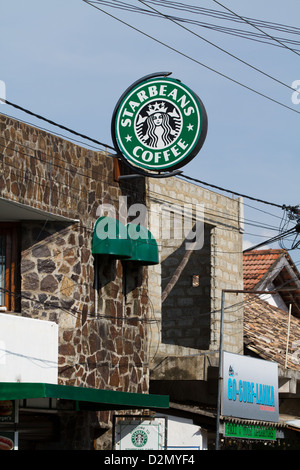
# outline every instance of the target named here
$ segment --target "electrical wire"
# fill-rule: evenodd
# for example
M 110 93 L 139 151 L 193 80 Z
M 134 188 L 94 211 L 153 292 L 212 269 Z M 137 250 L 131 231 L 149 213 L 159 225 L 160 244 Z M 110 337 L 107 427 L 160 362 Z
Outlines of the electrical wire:
M 228 226 L 228 221 L 235 223 L 239 222 L 236 218 L 232 218 L 231 214 L 221 211 L 209 209 L 205 209 L 205 215 L 223 219 L 225 220 Z M 262 224 L 258 222 L 254 221 L 250 219 L 243 219 L 242 222 L 247 225 L 249 225 L 263 229 L 270 230 L 278 230 L 277 226 L 273 226 L 268 224 Z M 71 172 L 74 171 L 69 169 L 55 163 L 50 162 L 49 160 L 45 160 L 40 157 L 26 153 L 22 152 L 22 155 L 35 159 L 62 170 Z M 74 193 L 74 191 L 79 194 L 78 187 L 73 187 L 65 182 L 63 186 L 66 186 L 68 190 L 67 196 L 72 198 L 76 201 L 79 201 L 78 197 L 75 195 L 70 193 Z M 153 201 L 159 204 L 161 203 L 161 199 L 158 199 L 159 193 L 157 193 L 151 189 L 149 189 L 149 194 Z M 110 186 L 111 182 L 103 180 L 102 174 L 96 174 L 97 179 Z M 84 177 L 85 178 L 91 178 L 91 176 L 85 173 L 81 173 L 77 169 L 76 174 Z M 26 177 L 26 181 L 30 180 L 36 183 L 36 184 L 40 184 L 40 180 L 36 181 L 31 178 L 27 175 Z M 5 164 L 14 168 L 22 173 L 23 170 L 13 166 L 12 163 L 7 163 Z M 158 215 L 160 214 L 154 209 L 149 209 L 147 210 Z M 86 198 L 90 192 L 88 190 L 84 190 L 80 190 L 80 196 L 82 193 L 82 191 L 86 191 Z M 132 189 L 134 191 L 138 194 L 139 193 L 135 185 Z M 178 200 L 175 198 L 169 197 L 174 200 L 174 204 L 178 204 Z M 2 147 L 4 151 L 7 147 L 0 143 L 0 147 Z M 19 146 L 21 144 L 10 140 L 8 140 Z M 112 199 L 112 202 L 118 202 L 118 199 Z M 12 150 L 15 152 L 19 152 L 19 150 Z M 238 226 L 234 229 L 238 230 Z M 43 187 L 45 185 L 40 185 Z
M 190 29 L 184 26 L 167 15 L 157 10 L 150 6 L 142 0 L 138 0 L 139 2 L 152 9 L 160 15 L 165 18 L 169 20 L 173 23 L 199 38 L 214 47 L 233 58 L 238 61 L 254 70 L 259 73 L 293 91 L 295 91 L 295 89 L 280 80 L 279 80 L 265 72 L 261 70 L 256 67 L 224 49 L 203 37 L 199 35 Z
M 240 197 L 246 198 L 256 202 L 262 203 L 268 205 L 282 209 L 285 209 L 290 206 L 283 204 L 279 204 L 271 202 L 254 197 L 241 193 L 219 186 L 191 177 L 182 173 L 182 174 L 178 175 L 177 177 L 186 179 L 204 185 L 217 189 L 221 191 L 230 193 Z M 5 103 L 9 105 L 20 109 L 26 113 L 33 115 L 45 121 L 48 121 L 48 119 L 44 117 L 26 109 L 18 105 L 16 105 L 10 102 Z M 67 132 L 79 134 L 75 131 L 57 123 L 54 124 L 62 129 L 69 130 Z M 91 139 L 90 137 L 80 134 L 83 138 L 87 138 L 89 140 L 95 141 L 95 139 Z M 99 144 L 105 147 L 109 147 L 108 145 L 99 142 Z M 116 155 L 109 155 L 112 156 L 118 156 Z M 51 123 L 55 121 L 50 121 Z
M 250 249 L 243 251 L 249 251 L 254 249 L 258 246 L 262 246 L 276 241 L 282 240 L 283 237 L 285 237 L 296 232 L 293 228 L 286 233 L 282 234 L 284 233 L 279 234 L 275 237 L 269 238 L 260 244 L 255 246 Z M 88 227 L 80 222 L 78 222 L 79 226 L 85 230 L 89 232 L 90 236 L 94 233 L 92 228 Z M 73 195 L 68 189 L 66 194 L 61 194 L 62 197 L 70 197 L 77 201 L 80 199 Z M 39 181 L 35 181 L 31 178 L 27 177 L 27 181 L 32 180 L 36 184 L 40 184 L 43 189 L 45 189 L 45 185 L 40 183 Z M 255 224 L 251 224 L 251 222 L 246 222 L 244 223 L 256 226 L 260 228 L 264 228 L 271 229 L 267 226 L 264 227 L 260 225 Z M 227 252 L 224 250 L 220 250 L 217 252 L 222 254 L 229 253 L 231 254 L 234 252 L 231 250 Z M 224 218 L 227 223 L 229 219 L 224 214 L 220 217 Z M 233 227 L 230 229 L 238 231 L 240 227 Z M 70 189 L 75 189 L 68 185 L 64 184 Z M 51 221 L 51 213 L 49 216 L 49 221 Z M 49 183 L 49 190 L 51 187 L 51 183 Z M 22 171 L 15 167 L 17 171 Z M 167 246 L 162 244 L 158 246 Z M 211 215 L 216 216 L 213 212 Z M 240 251 L 234 253 L 242 253 Z M 11 164 L 8 166 L 12 166 Z M 150 211 L 153 212 L 153 210 Z M 149 210 L 151 209 L 146 209 Z M 207 211 L 206 214 L 207 216 Z
M 267 244 L 276 242 L 287 236 L 298 232 L 295 230 L 297 229 L 293 228 L 289 230 L 278 235 L 263 242 L 251 247 L 252 248 L 248 248 L 243 251 L 244 253 L 250 251 L 254 250 L 263 246 Z
M 56 130 L 51 130 L 51 131 L 47 128 L 38 125 L 28 121 L 23 120 L 14 116 L 4 113 L 3 114 L 2 110 L 0 116 L 4 116 L 10 119 L 17 120 L 22 123 L 30 126 L 34 126 L 35 128 L 43 131 L 49 133 L 51 132 L 51 135 L 53 135 L 57 136 L 61 138 L 67 139 L 72 142 L 74 142 L 81 145 L 97 151 L 102 151 L 104 150 L 99 148 L 101 147 L 96 147 L 95 145 L 89 144 L 81 140 L 76 139 L 68 135 L 68 137 L 64 134 L 54 131 Z M 25 144 L 21 144 L 23 146 L 25 146 Z M 18 145 L 20 145 L 20 144 L 19 142 Z
M 283 209 L 287 206 L 283 205 L 281 205 L 271 202 L 270 202 L 240 193 L 215 185 L 202 181 L 196 178 L 191 177 L 183 174 L 182 174 L 177 177 L 182 178 L 183 178 L 205 185 L 207 185 L 216 189 L 233 194 L 237 196 L 249 199 L 258 202 L 276 207 Z
M 236 84 L 260 96 L 289 110 L 298 114 L 300 114 L 300 111 L 297 110 L 261 92 L 260 92 L 249 86 L 244 84 L 241 82 L 232 78 L 221 72 L 201 62 L 185 53 L 166 43 L 150 35 L 144 31 L 139 29 L 109 13 L 86 0 L 81 0 L 93 7 L 130 28 L 139 33 L 174 52 L 197 64 Z
M 252 222 L 245 219 L 243 221 L 245 224 L 255 226 L 259 228 L 263 228 L 268 229 L 268 230 L 273 229 L 277 231 L 277 227 L 268 226 L 264 225 L 264 226 L 258 224 L 252 223 Z M 277 235 L 276 240 L 274 239 L 268 239 L 261 244 L 264 245 L 273 241 L 282 240 L 283 236 L 281 235 Z M 69 190 L 66 194 L 62 194 L 63 197 L 71 197 L 74 199 L 78 200 Z M 228 215 L 222 213 L 219 217 L 221 218 L 225 218 L 226 222 L 228 222 Z M 90 231 L 91 234 L 92 230 L 88 227 L 84 226 L 84 228 Z M 214 213 L 210 214 L 215 217 L 218 217 L 218 214 Z M 35 181 L 36 184 L 40 184 L 39 181 Z M 206 211 L 206 215 L 210 215 L 209 212 Z M 225 250 L 219 251 L 224 254 Z M 68 189 L 72 189 L 71 185 Z M 224 188 L 220 188 L 218 189 L 224 190 Z M 16 168 L 17 171 L 22 171 L 20 170 Z M 235 230 L 238 230 L 238 227 L 236 227 Z M 88 175 L 82 175 L 86 177 Z M 44 187 L 44 184 L 40 186 Z M 231 220 L 235 221 L 235 218 Z M 250 248 L 254 250 L 254 247 Z M 232 251 L 231 251 L 227 253 L 232 253 Z M 32 158 L 36 158 L 38 157 L 34 157 Z M 50 215 L 50 219 L 51 221 L 51 217 Z M 293 231 L 290 233 L 294 233 Z M 28 175 L 27 178 L 28 180 Z M 177 203 L 177 198 L 176 201 Z M 287 233 L 286 236 L 288 235 Z
M 253 200 L 264 203 L 274 205 L 274 203 L 272 203 L 247 196 L 237 193 L 235 193 L 231 190 L 226 190 L 225 188 L 217 187 L 214 185 L 209 184 L 199 180 L 194 179 L 196 178 L 191 178 L 185 175 L 182 176 L 187 179 L 191 179 L 198 182 L 199 183 L 208 185 L 217 188 L 222 191 L 226 191 L 243 197 L 247 197 Z M 269 239 L 266 241 L 262 243 L 265 244 L 269 242 L 272 242 L 272 239 Z M 276 206 L 281 208 L 285 208 L 287 206 L 280 206 L 276 204 Z M 282 240 L 282 236 L 277 236 L 278 240 Z M 243 222 L 251 225 L 251 223 L 244 220 Z M 69 191 L 68 193 L 68 197 L 71 197 L 71 195 Z M 224 213 L 220 216 L 224 217 Z M 270 229 L 270 227 L 265 227 L 265 228 Z M 228 217 L 227 216 L 226 221 L 228 221 Z M 260 228 L 263 228 L 261 225 Z M 70 189 L 72 189 L 71 186 Z
M 212 217 L 221 219 L 224 219 L 224 224 L 225 222 L 228 230 L 228 221 L 230 220 L 237 225 L 238 221 L 236 218 L 232 218 L 231 215 L 220 211 L 218 215 L 218 211 L 214 211 L 207 209 L 205 211 L 205 218 Z M 262 229 L 279 231 L 277 227 L 266 224 L 261 224 L 261 223 L 246 219 L 243 220 L 244 225 L 248 225 Z M 71 197 L 74 201 L 78 201 L 82 199 L 82 190 L 80 190 L 80 198 L 76 197 L 76 195 L 70 193 L 75 192 L 79 194 L 79 192 L 77 187 L 74 188 L 66 183 L 63 184 L 67 187 L 67 192 L 60 195 L 62 197 Z M 148 213 L 151 213 L 158 217 L 161 216 L 161 212 L 157 211 L 154 209 L 147 208 Z M 28 176 L 26 176 L 26 181 L 32 181 L 36 184 L 40 185 L 45 190 L 45 184 L 41 184 L 39 180 L 37 182 Z M 239 225 L 230 227 L 231 230 L 239 231 Z M 6 164 L 14 168 L 18 171 L 23 172 L 19 168 L 15 167 L 11 164 Z M 149 193 L 153 201 L 153 191 L 150 189 Z M 112 199 L 111 202 L 118 202 L 118 199 Z M 178 204 L 178 200 L 174 198 L 174 203 Z M 161 200 L 156 199 L 156 202 L 161 204 Z M 51 188 L 51 181 L 49 184 L 49 191 Z M 86 190 L 86 197 L 90 193 Z M 87 229 L 91 230 L 87 226 L 83 226 Z M 49 216 L 49 220 L 51 220 L 51 213 Z M 189 217 L 193 218 L 192 213 Z M 86 175 L 82 175 L 85 177 L 90 177 Z M 110 183 L 108 182 L 105 184 L 110 185 Z M 262 236 L 260 235 L 256 234 L 256 236 Z M 61 168 L 65 170 L 62 166 Z M 248 232 L 243 232 L 246 234 Z
M 28 298 L 27 296 L 24 297 L 28 300 L 30 300 L 33 302 L 37 302 L 49 307 L 52 308 L 57 306 L 56 304 L 54 305 L 50 302 L 42 302 L 37 299 Z M 79 313 L 81 313 L 77 310 L 71 309 L 66 309 L 64 308 L 65 311 L 69 313 L 70 313 L 71 310 L 71 313 L 75 315 Z M 116 318 L 114 317 L 110 317 L 106 315 L 101 316 L 104 318 Z M 153 320 L 151 321 L 155 322 L 158 320 Z M 133 320 L 129 318 L 129 322 L 131 320 Z M 91 318 L 94 319 L 93 315 Z M 40 235 L 42 231 L 41 229 L 40 233 Z M 138 321 L 140 321 L 141 320 L 139 318 Z M 144 321 L 143 318 L 141 321 Z M 44 227 L 43 227 L 44 229 L 45 225 L 44 223 Z M 46 223 L 48 221 L 44 222 Z M 62 233 L 58 234 L 61 235 L 61 234 Z M 80 285 L 82 285 L 81 283 Z M 86 285 L 88 285 L 87 283 Z M 62 292 L 61 290 L 60 292 Z
M 97 314 L 96 313 L 87 315 L 90 320 L 95 322 L 100 319 L 117 320 L 127 320 L 128 322 L 132 322 L 136 321 L 144 323 L 161 323 L 161 320 L 155 318 L 151 320 L 147 318 L 137 317 L 138 316 L 133 317 L 121 315 L 117 315 Z M 44 306 L 45 309 L 50 308 L 57 308 L 62 311 L 75 317 L 83 312 L 73 308 L 67 308 L 57 304 L 57 299 L 52 302 L 47 300 L 42 300 L 35 298 L 30 297 L 26 294 L 20 293 L 19 298 L 23 298 L 33 303 Z M 255 302 L 256 297 L 251 299 L 243 300 L 236 302 L 230 305 L 225 306 L 224 310 L 230 310 L 234 308 L 238 310 L 244 307 L 245 304 Z M 273 291 L 278 291 L 279 294 L 285 286 L 289 284 L 294 281 L 299 281 L 299 276 L 295 275 L 295 276 L 288 280 L 278 287 L 274 287 Z M 217 309 L 201 313 L 200 317 L 202 318 L 207 316 L 211 316 L 220 313 L 221 309 Z M 14 293 L 9 289 L 3 289 L 10 294 Z M 277 272 L 281 272 L 281 268 L 277 268 Z M 228 323 L 234 322 L 240 320 L 234 320 L 232 321 L 228 321 Z M 148 299 L 149 295 L 144 294 Z M 188 313 L 185 313 L 185 316 L 188 316 Z M 86 282 L 84 285 L 89 286 Z M 84 284 L 79 284 L 80 287 Z M 61 289 L 60 293 L 64 291 Z M 251 289 L 249 293 L 251 295 Z
M 44 117 L 18 105 L 0 97 L 0 101 L 6 104 L 24 112 L 28 114 L 46 122 L 52 125 L 78 136 L 97 144 L 110 149 L 115 150 L 114 147 L 104 144 L 95 139 L 89 137 L 74 130 L 62 125 L 55 122 L 54 121 Z
M 299 53 L 293 49 L 292 49 L 274 37 L 265 32 L 245 18 L 240 16 L 216 0 L 212 0 L 216 3 L 228 11 L 232 14 L 236 16 L 246 23 L 259 31 L 268 37 L 272 40 L 278 43 L 283 47 L 294 53 L 299 56 L 300 56 L 300 53 Z
M 251 221 L 244 220 L 243 222 L 246 224 L 259 227 L 260 228 L 272 229 L 277 230 L 274 226 L 274 228 L 270 226 L 264 226 L 252 223 L 251 222 Z M 278 241 L 282 241 L 283 237 L 282 235 L 278 235 L 277 237 Z M 268 239 L 268 240 L 262 243 L 262 244 L 266 244 L 273 241 L 272 239 Z M 76 199 L 74 195 L 69 192 L 68 193 L 67 197 L 72 197 Z M 224 219 L 225 215 L 221 213 L 220 217 Z M 298 244 L 293 243 L 295 244 L 291 247 L 298 247 Z M 217 216 L 218 216 L 217 214 L 213 213 L 212 215 L 216 217 Z M 228 221 L 228 216 L 227 214 L 226 219 L 227 223 Z M 206 210 L 206 215 L 210 215 L 207 212 Z M 70 187 L 69 185 L 69 189 L 72 189 L 71 185 Z M 224 190 L 224 188 L 220 188 L 218 189 Z M 86 177 L 88 176 L 86 175 L 82 175 Z M 231 192 L 233 191 L 229 190 L 227 191 Z M 224 255 L 224 250 L 222 252 Z M 38 157 L 34 157 L 32 158 L 36 158 Z M 37 184 L 39 184 L 38 181 Z M 54 165 L 57 166 L 59 165 Z M 27 178 L 28 180 L 28 175 Z
M 205 182 L 195 178 L 192 178 L 188 176 L 183 174 L 181 177 L 186 179 L 191 180 L 200 184 L 209 186 L 222 191 L 228 192 L 237 196 L 250 199 L 254 201 L 274 206 L 286 210 L 287 206 L 285 205 L 281 205 L 273 203 L 256 198 L 243 194 L 218 186 Z M 27 113 L 35 116 L 40 119 L 44 120 L 61 128 L 71 133 L 75 133 L 75 134 L 92 141 L 95 142 L 95 139 L 92 139 L 85 135 L 77 132 L 65 126 L 55 123 L 42 116 L 20 106 L 10 102 L 6 102 L 6 104 L 10 105 Z M 287 232 L 289 233 L 283 235 L 281 234 L 274 238 L 262 243 L 263 244 L 274 241 L 278 241 L 282 242 L 283 237 L 289 234 L 292 232 Z M 294 241 L 292 247 L 298 247 L 299 244 Z M 103 146 L 108 147 L 107 145 L 97 141 L 96 142 Z M 68 197 L 71 196 L 69 192 Z M 268 226 L 264 228 L 269 228 Z
M 148 0 L 148 3 L 152 3 L 160 6 L 182 11 L 193 14 L 193 19 L 172 16 L 168 14 L 169 17 L 177 21 L 194 25 L 207 29 L 227 34 L 273 46 L 280 47 L 284 47 L 279 44 L 267 41 L 265 34 L 256 33 L 254 32 L 236 29 L 199 21 L 194 18 L 195 15 L 209 16 L 217 19 L 222 20 L 240 23 L 246 23 L 237 17 L 229 13 L 209 9 L 201 7 L 188 5 L 176 2 Z M 150 16 L 156 16 L 156 14 L 130 4 L 116 0 L 112 2 L 103 0 L 98 0 L 96 1 L 90 1 L 90 3 L 100 3 L 103 5 L 117 9 Z M 272 29 L 290 34 L 296 35 L 300 35 L 300 29 L 295 27 L 248 18 L 247 19 L 252 23 L 267 28 Z M 284 42 L 296 45 L 300 45 L 300 42 L 294 40 L 282 38 L 276 38 L 283 42 Z
M 245 24 L 245 20 L 247 20 L 249 25 L 261 26 L 267 29 L 273 29 L 279 31 L 286 32 L 290 34 L 300 35 L 300 29 L 296 27 L 284 25 L 283 24 L 254 19 L 253 18 L 241 17 L 227 9 L 227 12 L 209 9 L 201 7 L 188 5 L 176 2 L 169 1 L 165 0 L 148 0 L 150 3 L 157 4 L 161 6 L 172 8 L 191 13 L 194 15 L 199 14 L 212 17 L 223 20 Z M 254 33 L 259 37 L 265 37 L 266 33 L 262 30 L 262 34 Z M 223 9 L 227 8 L 219 3 L 220 7 L 221 5 Z M 269 37 L 273 42 L 273 35 Z M 283 47 L 280 43 L 280 47 Z M 102 2 L 102 0 L 97 0 Z M 231 13 L 226 13 L 229 11 Z

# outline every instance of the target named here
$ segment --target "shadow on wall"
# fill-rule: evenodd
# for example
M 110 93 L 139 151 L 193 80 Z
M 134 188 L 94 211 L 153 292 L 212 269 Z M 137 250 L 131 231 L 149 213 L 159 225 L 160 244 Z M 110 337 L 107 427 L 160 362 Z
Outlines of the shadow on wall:
M 204 243 L 202 248 L 197 250 L 186 250 L 185 242 L 175 251 L 163 261 L 161 266 L 162 278 L 162 343 L 197 349 L 208 350 L 210 343 L 211 301 L 210 297 L 211 289 L 211 256 L 210 243 L 212 226 L 205 224 L 204 231 Z
M 109 256 L 105 255 L 94 255 L 94 273 L 95 271 L 94 287 L 98 293 L 100 301 L 103 296 L 107 295 L 114 299 L 116 299 L 121 293 L 123 295 L 126 301 L 127 297 L 137 289 L 141 288 L 143 284 L 143 267 L 129 261 L 120 261 Z M 132 294 L 133 296 L 137 296 L 137 294 Z
M 80 285 L 81 281 L 80 277 L 84 262 L 88 264 L 88 259 L 84 260 L 79 252 L 79 242 L 77 238 L 77 227 L 67 222 L 35 221 L 23 221 L 21 229 L 22 234 L 21 249 L 21 262 L 20 267 L 22 283 L 22 311 L 33 316 L 47 316 L 45 312 L 48 311 L 50 320 L 56 321 L 56 316 L 61 309 L 71 309 L 75 302 L 74 294 L 76 286 Z

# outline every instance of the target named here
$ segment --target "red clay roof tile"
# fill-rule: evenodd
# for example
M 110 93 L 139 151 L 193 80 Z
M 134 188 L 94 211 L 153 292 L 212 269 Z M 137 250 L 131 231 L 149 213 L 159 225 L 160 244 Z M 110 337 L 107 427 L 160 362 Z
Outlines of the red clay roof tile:
M 254 250 L 247 252 L 243 253 L 243 269 L 244 289 L 253 289 L 279 258 L 286 255 L 286 251 L 282 249 L 270 249 L 268 250 Z

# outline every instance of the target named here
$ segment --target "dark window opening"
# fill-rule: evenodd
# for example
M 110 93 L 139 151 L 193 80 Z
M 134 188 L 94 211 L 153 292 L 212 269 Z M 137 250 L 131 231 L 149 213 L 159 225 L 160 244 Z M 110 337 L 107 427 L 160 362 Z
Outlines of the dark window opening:
M 20 311 L 20 248 L 19 223 L 0 223 L 0 306 L 5 307 L 7 311 Z

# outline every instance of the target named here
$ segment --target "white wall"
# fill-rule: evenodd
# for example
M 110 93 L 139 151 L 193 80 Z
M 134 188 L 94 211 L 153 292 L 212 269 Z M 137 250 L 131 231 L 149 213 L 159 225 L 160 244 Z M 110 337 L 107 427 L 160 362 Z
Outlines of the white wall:
M 8 314 L 0 314 L 0 382 L 34 382 L 57 383 L 58 377 L 58 325 L 54 323 L 46 321 L 26 318 Z
M 168 450 L 178 449 L 187 450 L 207 450 L 207 435 L 206 431 L 197 425 L 193 424 L 193 421 L 185 418 L 168 415 L 164 415 L 167 417 L 167 446 Z

